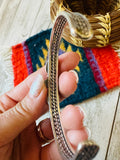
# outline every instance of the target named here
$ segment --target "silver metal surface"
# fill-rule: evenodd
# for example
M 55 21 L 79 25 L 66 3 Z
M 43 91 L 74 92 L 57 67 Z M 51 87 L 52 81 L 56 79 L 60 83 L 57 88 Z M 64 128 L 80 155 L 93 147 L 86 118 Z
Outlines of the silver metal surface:
M 94 142 L 89 140 L 78 145 L 76 152 L 73 150 L 66 137 L 65 136 L 64 131 L 61 124 L 60 117 L 59 97 L 58 92 L 58 54 L 60 43 L 61 37 L 63 30 L 66 26 L 67 25 L 69 25 L 72 36 L 73 35 L 78 38 L 80 38 L 83 40 L 87 40 L 91 38 L 92 37 L 92 33 L 91 28 L 88 21 L 86 17 L 78 13 L 75 13 L 63 11 L 57 18 L 54 24 L 54 26 L 51 33 L 50 46 L 49 51 L 47 68 L 48 76 L 48 91 L 49 107 L 51 118 L 51 122 L 54 136 L 58 149 L 63 160 L 79 160 L 77 159 L 84 160 L 90 160 L 95 157 L 99 149 L 99 148 Z

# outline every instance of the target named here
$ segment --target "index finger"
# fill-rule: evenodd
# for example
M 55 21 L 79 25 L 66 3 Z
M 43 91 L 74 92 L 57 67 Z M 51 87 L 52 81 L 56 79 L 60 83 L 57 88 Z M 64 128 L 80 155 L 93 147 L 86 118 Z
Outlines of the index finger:
M 18 102 L 20 101 L 25 97 L 29 90 L 31 85 L 38 73 L 42 75 L 45 81 L 46 77 L 47 79 L 47 74 L 45 70 L 45 66 L 43 67 L 29 76 L 21 83 L 13 89 L 6 93 L 13 101 Z M 59 75 L 62 72 L 74 69 L 79 62 L 79 55 L 76 53 L 72 52 L 68 52 L 60 56 L 59 57 Z

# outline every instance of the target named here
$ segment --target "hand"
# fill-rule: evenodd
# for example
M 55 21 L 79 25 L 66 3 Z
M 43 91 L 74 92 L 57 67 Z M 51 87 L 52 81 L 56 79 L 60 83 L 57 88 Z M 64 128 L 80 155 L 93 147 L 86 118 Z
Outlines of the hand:
M 32 74 L 21 83 L 10 91 L 6 93 L 0 97 L 0 160 L 42 160 L 62 160 L 58 152 L 54 141 L 47 145 L 43 147 L 41 137 L 38 137 L 39 134 L 37 133 L 35 120 L 36 120 L 46 112 L 48 111 L 47 96 L 47 89 L 44 84 L 44 80 L 46 79 L 47 75 L 45 71 L 45 67 L 44 67 Z M 69 72 L 79 63 L 79 57 L 77 53 L 70 52 L 60 56 L 59 59 L 59 85 L 60 101 L 72 94 L 76 90 L 77 86 L 77 81 L 76 83 L 77 78 L 74 72 Z M 73 107 L 71 104 L 64 109 L 61 114 L 61 118 L 65 131 L 70 142 L 75 149 L 78 143 L 88 138 L 88 134 L 83 124 L 83 118 L 84 116 L 82 111 L 77 107 Z M 51 128 L 50 121 L 51 120 L 48 119 L 41 121 L 37 128 L 41 127 L 42 132 L 44 136 L 48 139 L 53 139 L 52 129 Z M 71 118 L 73 123 L 71 125 Z

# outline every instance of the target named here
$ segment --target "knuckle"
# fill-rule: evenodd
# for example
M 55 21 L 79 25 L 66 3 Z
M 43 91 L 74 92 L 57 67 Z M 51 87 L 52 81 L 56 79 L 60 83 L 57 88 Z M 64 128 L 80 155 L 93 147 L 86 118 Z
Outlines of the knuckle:
M 21 102 L 20 102 L 14 107 L 14 111 L 15 111 L 18 116 L 19 114 L 19 118 L 20 116 L 21 118 L 31 116 L 31 114 L 30 110 L 28 106 L 28 104 Z

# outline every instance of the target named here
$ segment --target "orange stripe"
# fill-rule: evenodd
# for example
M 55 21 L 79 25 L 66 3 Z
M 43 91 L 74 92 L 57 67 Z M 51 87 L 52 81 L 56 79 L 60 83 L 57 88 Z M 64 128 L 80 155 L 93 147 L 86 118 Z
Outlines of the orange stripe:
M 27 67 L 25 62 L 25 58 L 22 44 L 19 44 L 12 47 L 12 61 L 14 76 L 14 86 L 18 85 L 18 84 L 24 80 L 28 75 Z
M 102 74 L 103 78 L 105 82 L 106 87 L 109 89 L 120 85 L 120 81 L 119 76 L 120 76 L 119 65 L 119 61 L 118 52 L 117 54 L 111 46 L 106 46 L 108 47 L 100 48 L 96 48 L 92 49 L 94 55 L 97 61 Z

